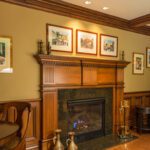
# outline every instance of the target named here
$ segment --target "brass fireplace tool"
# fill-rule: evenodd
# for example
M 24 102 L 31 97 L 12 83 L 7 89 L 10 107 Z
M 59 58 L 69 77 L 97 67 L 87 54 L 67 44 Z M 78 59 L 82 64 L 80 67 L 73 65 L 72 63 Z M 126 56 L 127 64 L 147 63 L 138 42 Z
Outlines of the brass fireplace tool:
M 130 109 L 129 104 L 127 100 L 123 100 L 121 103 L 120 111 L 121 119 L 121 125 L 118 131 L 118 135 L 121 139 L 125 139 L 130 138 L 132 137 L 129 126 L 127 120 L 127 116 L 129 113 L 129 107 Z
M 54 145 L 53 150 L 64 150 L 64 147 L 62 143 L 61 142 L 60 137 L 61 129 L 56 129 L 55 131 L 55 135 L 53 139 L 53 141 Z M 69 137 L 66 141 L 67 146 L 67 150 L 78 150 L 78 148 L 74 141 L 74 137 L 75 133 L 74 132 L 70 132 L 68 133 Z

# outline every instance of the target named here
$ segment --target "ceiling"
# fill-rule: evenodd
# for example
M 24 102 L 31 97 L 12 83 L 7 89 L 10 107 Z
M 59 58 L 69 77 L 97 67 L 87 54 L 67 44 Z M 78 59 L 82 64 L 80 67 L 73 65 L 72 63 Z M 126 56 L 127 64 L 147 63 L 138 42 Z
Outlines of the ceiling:
M 61 0 L 63 1 L 87 8 L 101 12 L 118 17 L 123 18 L 129 20 L 131 20 L 145 15 L 150 14 L 150 0 L 88 0 L 92 2 L 90 3 L 92 4 L 88 5 L 85 4 L 85 0 Z M 103 7 L 109 7 L 109 9 L 105 10 L 103 10 Z

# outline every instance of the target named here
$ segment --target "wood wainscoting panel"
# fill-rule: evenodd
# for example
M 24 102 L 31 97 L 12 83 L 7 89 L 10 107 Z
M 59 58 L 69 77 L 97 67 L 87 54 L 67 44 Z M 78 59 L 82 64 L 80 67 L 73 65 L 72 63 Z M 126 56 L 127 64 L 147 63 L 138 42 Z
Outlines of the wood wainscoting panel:
M 133 128 L 136 128 L 136 114 L 135 110 L 136 106 L 150 106 L 150 91 L 141 91 L 137 92 L 128 92 L 124 93 L 124 100 L 127 100 L 130 105 L 130 110 L 128 111 L 130 111 L 129 115 L 127 119 L 128 119 L 128 125 Z
M 40 142 L 41 132 L 40 128 L 41 122 L 40 118 L 41 116 L 41 101 L 38 99 L 25 99 L 27 100 L 22 99 L 24 100 L 20 100 L 6 101 L 0 103 L 3 103 L 17 101 L 17 102 L 22 101 L 20 102 L 24 101 L 27 102 L 31 104 L 31 115 L 30 115 L 28 127 L 26 135 L 26 149 L 29 150 L 36 150 L 40 149 L 40 144 L 39 146 Z M 9 112 L 8 113 L 8 119 L 10 122 L 14 122 L 16 118 L 17 113 L 16 110 L 17 109 L 11 108 Z M 28 116 L 26 110 L 23 114 L 23 123 L 26 124 L 27 122 L 27 118 Z M 23 129 L 24 131 L 25 129 L 25 125 Z

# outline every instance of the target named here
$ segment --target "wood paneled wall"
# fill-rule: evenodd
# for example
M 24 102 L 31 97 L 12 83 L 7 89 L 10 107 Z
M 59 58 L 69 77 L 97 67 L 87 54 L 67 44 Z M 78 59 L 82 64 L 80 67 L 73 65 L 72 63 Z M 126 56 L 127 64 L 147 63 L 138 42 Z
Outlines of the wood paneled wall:
M 40 117 L 41 109 L 40 111 L 41 105 L 41 101 L 38 99 L 29 99 L 27 100 L 14 100 L 17 101 L 25 101 L 30 103 L 31 105 L 31 113 L 28 127 L 27 131 L 26 140 L 26 146 L 28 150 L 36 150 L 40 149 L 40 130 L 41 132 L 40 128 L 41 120 L 40 122 Z M 9 121 L 13 122 L 13 120 L 15 120 L 16 115 L 16 111 L 12 108 L 9 113 L 9 117 L 8 115 Z M 27 116 L 25 112 L 23 115 L 23 121 L 26 122 L 27 118 L 26 120 Z M 9 102 L 8 100 L 7 102 Z M 3 103 L 2 101 L 1 103 Z
M 41 117 L 42 113 L 41 109 L 42 105 L 42 101 L 36 99 L 34 100 L 30 99 L 25 101 L 29 102 L 31 104 L 32 108 L 30 120 L 27 132 L 27 136 L 26 140 L 27 150 L 39 150 L 41 145 L 40 142 L 42 140 L 42 136 L 41 135 L 43 131 L 44 138 L 49 137 L 50 140 L 52 138 L 48 136 L 53 133 L 53 129 L 57 126 L 57 118 L 50 114 L 50 110 L 54 112 L 54 116 L 57 116 L 57 110 L 56 112 L 57 102 L 57 93 L 56 91 L 52 91 L 49 93 L 50 92 L 45 93 L 45 98 L 47 99 L 51 98 L 51 100 L 48 100 L 46 104 L 43 109 L 44 116 L 47 116 L 44 118 Z M 124 99 L 128 101 L 130 105 L 130 112 L 128 117 L 130 127 L 134 127 L 136 126 L 135 121 L 135 108 L 137 105 L 150 106 L 150 91 L 143 91 L 139 92 L 130 92 L 124 93 Z M 42 149 L 48 149 L 49 145 L 47 144 L 49 140 L 43 140 L 43 142 L 45 146 L 46 147 Z M 13 111 L 12 111 L 9 116 L 12 121 L 15 117 L 15 115 Z M 43 126 L 45 126 L 45 128 L 41 128 L 41 125 L 43 121 Z M 19 101 L 23 101 L 25 100 L 21 100 Z M 50 106 L 49 108 L 46 106 Z M 115 112 L 113 112 L 114 114 L 115 116 Z M 116 107 L 115 104 L 114 107 Z
M 130 108 L 129 109 L 129 115 L 127 116 L 128 124 L 130 127 L 135 128 L 136 128 L 136 116 L 135 112 L 136 114 L 135 110 L 136 106 L 150 106 L 150 91 L 140 91 L 138 92 L 130 92 L 124 93 L 124 100 L 127 100 L 129 104 Z

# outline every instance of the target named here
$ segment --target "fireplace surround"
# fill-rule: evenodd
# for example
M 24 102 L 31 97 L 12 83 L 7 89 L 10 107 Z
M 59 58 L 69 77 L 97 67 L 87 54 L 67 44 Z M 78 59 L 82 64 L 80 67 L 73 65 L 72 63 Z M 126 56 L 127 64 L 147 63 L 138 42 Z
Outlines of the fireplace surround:
M 70 92 L 70 98 L 66 98 L 69 100 L 86 99 L 82 97 L 83 96 L 89 95 L 88 99 L 94 99 L 97 97 L 103 97 L 105 100 L 105 104 L 107 104 L 109 98 L 106 96 L 111 95 L 111 108 L 109 114 L 105 113 L 105 129 L 105 134 L 110 134 L 108 133 L 116 132 L 120 124 L 120 115 L 119 110 L 120 106 L 120 102 L 123 98 L 124 80 L 124 68 L 130 63 L 125 61 L 111 60 L 90 59 L 86 58 L 72 57 L 45 55 L 36 56 L 40 64 L 41 68 L 41 83 L 40 88 L 41 86 L 42 108 L 42 114 L 41 128 L 42 132 L 41 137 L 41 150 L 48 150 L 51 146 L 52 139 L 54 135 L 54 130 L 60 126 L 59 106 L 60 101 L 65 97 L 62 93 L 70 91 L 74 91 L 74 92 Z M 99 93 L 109 91 L 110 90 L 111 92 L 106 94 L 102 94 L 94 95 L 98 92 Z M 77 98 L 73 98 L 74 95 L 82 95 L 82 96 Z M 74 93 L 79 90 L 82 91 L 81 93 Z M 107 105 L 105 105 L 105 112 L 107 112 Z M 82 92 L 86 89 L 88 92 Z M 108 124 L 107 121 L 111 121 Z
M 62 136 L 65 140 L 69 131 L 74 131 L 76 134 L 76 141 L 83 141 L 101 136 L 107 135 L 112 133 L 112 126 L 113 128 L 112 121 L 112 103 L 113 93 L 112 88 L 81 88 L 77 89 L 70 89 L 58 90 L 58 118 L 59 122 L 58 123 L 58 127 L 62 129 Z

